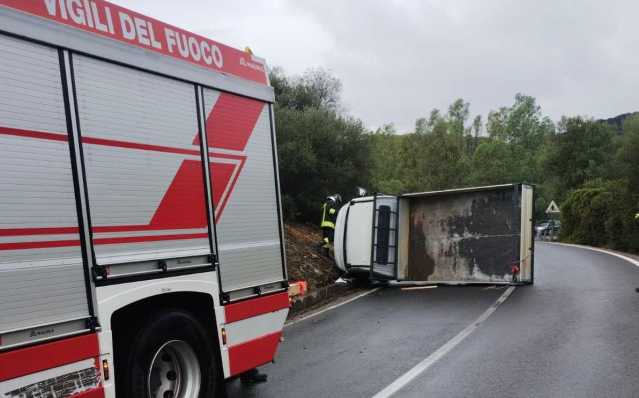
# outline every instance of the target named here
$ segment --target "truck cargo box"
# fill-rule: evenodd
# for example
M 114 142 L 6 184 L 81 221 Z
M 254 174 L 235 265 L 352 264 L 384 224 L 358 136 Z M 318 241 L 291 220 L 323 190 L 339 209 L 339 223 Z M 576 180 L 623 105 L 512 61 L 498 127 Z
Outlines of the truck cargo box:
M 509 184 L 503 185 L 406 194 L 398 196 L 378 195 L 353 200 L 340 210 L 336 226 L 335 245 L 336 264 L 343 271 L 353 274 L 367 274 L 371 279 L 453 284 L 468 283 L 532 283 L 534 275 L 533 204 L 533 187 L 525 184 Z

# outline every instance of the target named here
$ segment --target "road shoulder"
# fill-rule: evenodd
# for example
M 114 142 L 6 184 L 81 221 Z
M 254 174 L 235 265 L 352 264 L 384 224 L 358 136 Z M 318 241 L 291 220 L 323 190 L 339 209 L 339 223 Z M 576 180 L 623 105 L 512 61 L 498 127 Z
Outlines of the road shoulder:
M 545 242 L 543 243 L 554 245 L 579 248 L 593 251 L 608 254 L 624 260 L 635 266 L 639 267 L 639 255 L 630 254 L 613 250 L 584 245 L 568 243 L 558 242 Z

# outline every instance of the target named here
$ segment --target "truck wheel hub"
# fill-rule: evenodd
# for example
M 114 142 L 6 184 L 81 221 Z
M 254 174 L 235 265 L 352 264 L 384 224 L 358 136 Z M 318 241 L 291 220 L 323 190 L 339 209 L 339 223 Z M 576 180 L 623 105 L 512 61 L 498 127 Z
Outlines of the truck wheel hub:
M 199 396 L 201 380 L 201 373 L 198 359 L 194 351 L 189 344 L 180 340 L 174 340 L 166 343 L 157 350 L 152 360 L 149 368 L 148 385 L 149 398 L 196 398 Z

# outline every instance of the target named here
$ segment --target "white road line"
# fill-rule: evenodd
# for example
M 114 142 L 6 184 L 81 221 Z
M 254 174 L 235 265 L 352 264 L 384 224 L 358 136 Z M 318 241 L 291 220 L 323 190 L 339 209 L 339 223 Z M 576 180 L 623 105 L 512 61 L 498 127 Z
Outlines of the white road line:
M 572 247 L 584 249 L 593 251 L 603 253 L 617 257 L 626 261 L 638 267 L 639 267 L 639 261 L 627 256 L 611 251 L 604 249 L 588 246 L 583 245 L 573 244 L 554 242 L 543 242 L 546 244 L 552 244 L 562 246 Z
M 316 312 L 307 315 L 295 320 L 288 322 L 284 325 L 285 328 L 306 320 L 317 316 L 328 311 L 332 310 L 366 296 L 378 291 L 382 288 L 378 287 L 355 296 L 344 301 L 325 308 Z
M 404 287 L 400 289 L 403 291 L 424 290 L 429 289 L 434 289 L 438 287 L 439 286 L 434 285 L 431 285 L 427 286 L 422 286 L 408 287 Z
M 373 398 L 387 398 L 392 396 L 424 372 L 458 345 L 482 324 L 485 320 L 489 318 L 503 302 L 505 302 L 515 289 L 515 286 L 510 286 L 497 300 L 493 305 L 492 305 L 472 323 L 421 362 L 393 382 L 382 390 L 373 396 Z

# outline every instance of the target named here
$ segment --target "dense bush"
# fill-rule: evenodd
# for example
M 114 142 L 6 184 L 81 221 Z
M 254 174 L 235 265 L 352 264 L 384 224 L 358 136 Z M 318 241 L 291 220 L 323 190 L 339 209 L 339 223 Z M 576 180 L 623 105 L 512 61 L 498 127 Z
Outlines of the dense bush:
M 639 224 L 634 220 L 635 206 L 632 193 L 629 191 L 627 181 L 622 180 L 608 181 L 598 180 L 586 184 L 581 188 L 569 193 L 561 208 L 562 229 L 560 238 L 565 241 L 596 246 L 606 246 L 614 249 L 634 251 L 639 250 Z

